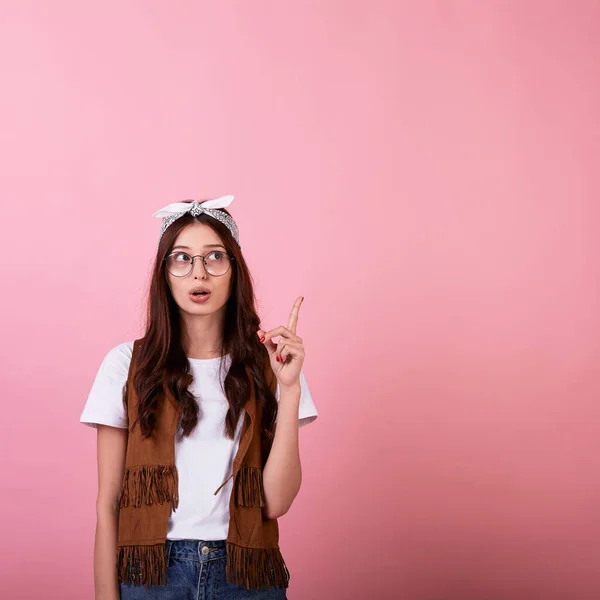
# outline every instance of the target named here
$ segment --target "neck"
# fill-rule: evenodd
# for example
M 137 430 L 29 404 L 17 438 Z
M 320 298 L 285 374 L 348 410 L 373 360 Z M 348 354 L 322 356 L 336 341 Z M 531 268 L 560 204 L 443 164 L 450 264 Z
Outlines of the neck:
M 188 358 L 214 358 L 220 356 L 222 351 L 221 346 L 223 337 L 224 321 L 224 312 L 220 311 L 209 315 L 192 315 L 185 313 L 180 313 L 181 321 L 181 325 L 182 345 L 185 353 Z

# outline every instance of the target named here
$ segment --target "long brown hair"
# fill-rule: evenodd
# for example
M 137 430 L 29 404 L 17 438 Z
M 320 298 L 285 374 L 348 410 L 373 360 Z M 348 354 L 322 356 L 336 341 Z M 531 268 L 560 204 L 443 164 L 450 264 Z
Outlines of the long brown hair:
M 231 354 L 231 364 L 224 381 L 224 389 L 229 405 L 225 421 L 225 435 L 232 440 L 243 407 L 250 394 L 250 383 L 244 367 L 248 367 L 253 377 L 257 402 L 262 405 L 263 443 L 268 447 L 272 441 L 277 408 L 277 401 L 266 380 L 265 369 L 270 368 L 267 349 L 259 340 L 256 332 L 260 329 L 260 320 L 255 309 L 255 297 L 252 278 L 242 253 L 227 227 L 204 213 L 195 217 L 188 213 L 174 221 L 165 231 L 158 246 L 148 294 L 146 329 L 133 382 L 139 402 L 138 420 L 144 437 L 150 437 L 155 427 L 158 402 L 164 399 L 163 381 L 180 405 L 180 439 L 191 434 L 199 420 L 199 404 L 188 389 L 193 380 L 187 358 L 181 342 L 181 327 L 179 311 L 168 285 L 164 259 L 169 253 L 180 231 L 189 223 L 200 222 L 211 227 L 220 237 L 229 255 L 233 257 L 231 294 L 227 303 L 221 355 Z

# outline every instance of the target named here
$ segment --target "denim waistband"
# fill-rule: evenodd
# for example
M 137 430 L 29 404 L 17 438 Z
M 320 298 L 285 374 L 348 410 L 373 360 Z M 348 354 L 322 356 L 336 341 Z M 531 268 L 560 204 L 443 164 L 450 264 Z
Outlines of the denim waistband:
M 193 540 L 189 539 L 179 540 L 174 540 L 166 539 L 166 551 L 167 559 L 172 558 L 201 561 L 203 562 L 226 557 L 226 540 Z

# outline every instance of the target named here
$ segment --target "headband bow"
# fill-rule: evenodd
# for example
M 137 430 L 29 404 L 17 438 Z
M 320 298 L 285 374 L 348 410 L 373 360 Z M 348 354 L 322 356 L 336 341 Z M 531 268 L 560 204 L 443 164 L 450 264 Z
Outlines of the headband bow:
M 152 218 L 163 218 L 159 240 L 159 243 L 166 229 L 176 220 L 189 212 L 192 216 L 198 216 L 203 213 L 207 214 L 227 226 L 236 242 L 240 248 L 238 229 L 234 219 L 229 215 L 219 209 L 224 208 L 230 205 L 235 197 L 231 195 L 221 197 L 200 202 L 195 201 L 189 202 L 178 202 L 167 205 L 153 214 Z

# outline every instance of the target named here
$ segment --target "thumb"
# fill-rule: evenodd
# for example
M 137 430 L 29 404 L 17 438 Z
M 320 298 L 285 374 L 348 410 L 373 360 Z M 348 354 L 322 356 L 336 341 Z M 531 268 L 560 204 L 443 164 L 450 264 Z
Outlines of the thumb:
M 269 355 L 271 356 L 275 352 L 277 348 L 277 344 L 276 344 L 270 339 L 269 339 L 262 342 L 267 349 Z M 264 336 L 266 332 L 264 330 L 260 329 L 257 332 L 259 339 L 263 337 Z

